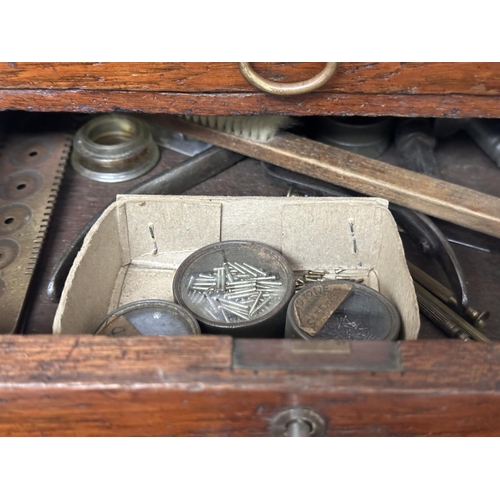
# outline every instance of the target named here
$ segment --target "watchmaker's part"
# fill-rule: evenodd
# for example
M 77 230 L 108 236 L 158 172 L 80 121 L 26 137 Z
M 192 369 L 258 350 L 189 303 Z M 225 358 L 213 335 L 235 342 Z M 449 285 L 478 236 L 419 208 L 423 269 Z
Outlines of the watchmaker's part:
M 500 119 L 483 119 L 477 118 L 451 119 L 443 118 L 435 120 L 434 131 L 438 137 L 448 137 L 460 130 L 465 130 L 468 134 L 492 161 L 500 168 Z
M 450 338 L 462 339 L 464 341 L 470 341 L 472 340 L 471 336 L 467 333 L 454 322 L 426 296 L 420 293 L 420 289 L 416 289 L 416 294 L 420 312 L 428 318 Z
M 165 195 L 170 194 L 174 195 L 181 194 L 239 162 L 244 156 L 217 147 L 213 147 L 167 171 L 152 177 L 139 184 L 126 193 L 131 194 L 158 194 Z M 104 209 L 93 216 L 72 241 L 55 266 L 47 287 L 47 295 L 54 302 L 59 302 L 65 281 L 73 262 L 83 243 L 85 236 L 93 225 L 102 214 Z
M 71 156 L 71 163 L 74 169 L 84 176 L 97 181 L 111 183 L 121 182 L 133 179 L 145 174 L 155 167 L 160 157 L 158 145 L 154 141 L 148 124 L 136 118 L 124 115 L 110 114 L 93 118 L 86 123 L 76 132 L 73 143 L 73 150 Z
M 177 304 L 162 300 L 140 300 L 121 306 L 107 315 L 95 329 L 94 334 L 116 337 L 145 336 L 178 336 L 195 335 L 201 333 L 199 325 L 191 313 Z
M 324 281 L 325 277 L 326 271 L 317 271 L 309 270 L 307 271 L 294 271 L 295 281 L 295 287 L 296 291 L 306 286 L 310 283 Z
M 449 281 L 453 292 L 458 301 L 458 311 L 465 311 L 468 306 L 468 296 L 465 276 L 456 255 L 447 239 L 436 225 L 428 216 L 401 206 L 389 202 L 389 208 L 398 226 L 404 230 L 409 237 L 417 246 L 421 252 L 429 258 L 436 258 L 444 270 Z M 317 196 L 363 196 L 356 192 L 339 187 L 324 181 L 268 164 L 264 163 L 266 170 L 266 175 L 275 182 L 289 188 L 293 188 L 302 193 Z
M 457 299 L 449 289 L 423 271 L 412 263 L 408 262 L 407 264 L 413 279 L 443 302 L 452 308 L 458 311 L 458 306 Z M 463 316 L 476 327 L 480 328 L 484 327 L 490 315 L 489 311 L 479 311 L 469 306 L 464 312 Z
M 440 173 L 434 152 L 437 142 L 433 134 L 431 120 L 426 118 L 408 118 L 398 122 L 395 133 L 395 143 L 397 151 L 403 161 L 403 166 L 410 170 L 435 177 L 440 179 Z
M 69 150 L 71 138 L 67 134 L 53 133 L 41 134 L 13 134 L 5 136 L 5 145 L 0 150 L 0 240 L 0 333 L 13 333 L 22 331 L 22 319 L 27 309 L 25 299 L 49 222 L 58 191 Z
M 422 296 L 430 302 L 443 313 L 448 320 L 454 323 L 473 338 L 474 340 L 490 344 L 491 340 L 456 313 L 442 302 L 430 292 L 420 285 L 418 282 L 414 281 L 415 289 L 418 295 Z
M 318 117 L 316 122 L 317 130 L 317 135 L 315 139 L 321 142 L 365 156 L 372 158 L 377 158 L 383 154 L 389 146 L 392 137 L 393 121 L 392 117 Z
M 366 286 L 349 281 L 339 280 L 329 280 L 319 283 L 313 283 L 298 291 L 288 305 L 285 333 L 286 338 L 345 340 L 395 340 L 399 335 L 401 323 L 400 316 L 396 308 L 388 299 L 378 292 Z
M 191 311 L 202 326 L 202 331 L 208 333 L 221 333 L 239 337 L 283 337 L 286 307 L 294 292 L 295 284 L 293 272 L 286 260 L 280 253 L 266 245 L 251 241 L 225 241 L 203 247 L 189 256 L 181 265 L 174 276 L 173 287 L 174 297 L 177 302 Z

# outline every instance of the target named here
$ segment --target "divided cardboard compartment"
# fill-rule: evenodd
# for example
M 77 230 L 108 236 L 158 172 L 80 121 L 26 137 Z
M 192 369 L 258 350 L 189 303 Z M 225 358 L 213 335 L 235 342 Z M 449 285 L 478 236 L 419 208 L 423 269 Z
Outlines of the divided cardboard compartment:
M 330 277 L 363 277 L 365 283 L 385 295 L 399 310 L 402 320 L 401 339 L 417 339 L 420 324 L 417 301 L 395 221 L 387 207 L 387 201 L 375 198 L 228 197 L 119 195 L 115 203 L 108 208 L 89 232 L 69 274 L 55 318 L 53 328 L 55 334 L 91 334 L 103 317 L 118 306 L 141 299 L 161 299 L 173 301 L 172 282 L 176 269 L 189 254 L 206 245 L 224 240 L 253 240 L 267 244 L 283 254 L 294 270 L 327 270 Z

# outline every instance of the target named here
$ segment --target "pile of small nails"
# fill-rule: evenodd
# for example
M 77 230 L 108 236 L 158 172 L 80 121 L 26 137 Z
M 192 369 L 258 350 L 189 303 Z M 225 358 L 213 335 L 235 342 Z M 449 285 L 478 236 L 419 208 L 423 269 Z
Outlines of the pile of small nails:
M 286 288 L 278 275 L 270 273 L 246 263 L 226 262 L 220 267 L 216 267 L 211 271 L 204 273 L 199 273 L 191 275 L 187 286 L 188 296 L 203 312 L 214 320 L 229 323 L 241 321 L 249 321 L 263 315 L 282 299 Z

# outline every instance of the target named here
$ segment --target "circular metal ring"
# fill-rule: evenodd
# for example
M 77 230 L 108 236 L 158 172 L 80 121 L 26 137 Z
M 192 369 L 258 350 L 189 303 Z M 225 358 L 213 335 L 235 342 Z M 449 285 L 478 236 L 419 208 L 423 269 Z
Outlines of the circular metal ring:
M 292 408 L 281 412 L 275 417 L 271 423 L 270 430 L 271 435 L 277 437 L 291 437 L 289 426 L 294 422 L 298 421 L 302 421 L 306 423 L 311 431 L 308 434 L 309 437 L 319 437 L 324 435 L 326 430 L 326 422 L 320 415 L 311 409 L 299 407 L 300 408 Z
M 279 83 L 270 81 L 257 74 L 252 68 L 248 62 L 239 62 L 238 65 L 240 71 L 246 80 L 257 88 L 265 92 L 278 95 L 294 95 L 308 93 L 320 87 L 330 80 L 337 70 L 338 63 L 334 62 L 325 63 L 324 69 L 319 73 L 313 77 L 304 81 L 293 83 Z
M 73 150 L 71 156 L 71 164 L 76 171 L 89 178 L 101 182 L 121 182 L 134 179 L 150 171 L 158 163 L 160 156 L 159 148 L 154 141 L 148 124 L 133 117 L 117 114 L 108 114 L 91 119 L 76 132 L 73 142 Z

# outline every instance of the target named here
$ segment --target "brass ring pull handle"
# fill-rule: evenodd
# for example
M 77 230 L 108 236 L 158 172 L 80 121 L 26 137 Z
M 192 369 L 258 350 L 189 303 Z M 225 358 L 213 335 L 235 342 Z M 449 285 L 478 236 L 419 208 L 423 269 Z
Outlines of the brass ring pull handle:
M 322 86 L 333 76 L 337 69 L 338 63 L 328 62 L 322 71 L 313 77 L 304 81 L 293 83 L 278 83 L 270 81 L 258 75 L 247 62 L 240 62 L 238 65 L 240 71 L 246 80 L 257 88 L 265 92 L 278 95 L 292 95 L 303 94 L 314 90 Z

